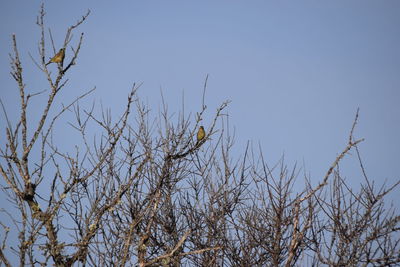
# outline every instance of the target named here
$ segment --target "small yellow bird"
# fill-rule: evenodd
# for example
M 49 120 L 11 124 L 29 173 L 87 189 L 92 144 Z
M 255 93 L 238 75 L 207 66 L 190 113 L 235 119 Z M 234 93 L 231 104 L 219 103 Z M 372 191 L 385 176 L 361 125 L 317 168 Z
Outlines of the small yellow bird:
M 65 48 L 61 48 L 57 54 L 52 58 L 50 60 L 46 65 L 46 66 L 51 63 L 59 63 L 63 64 L 63 63 L 65 56 Z
M 203 126 L 200 126 L 197 134 L 197 143 L 199 143 L 203 138 L 204 140 L 205 134 L 205 132 Z

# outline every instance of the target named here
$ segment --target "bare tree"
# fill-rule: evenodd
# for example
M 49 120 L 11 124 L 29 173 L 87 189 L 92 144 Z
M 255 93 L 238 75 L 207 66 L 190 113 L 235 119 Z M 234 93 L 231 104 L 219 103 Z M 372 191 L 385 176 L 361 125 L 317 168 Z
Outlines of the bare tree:
M 267 266 L 325 265 L 334 266 L 388 266 L 400 263 L 399 234 L 399 216 L 394 208 L 389 208 L 384 199 L 398 184 L 378 188 L 367 178 L 357 147 L 362 140 L 354 140 L 353 134 L 358 118 L 358 112 L 351 129 L 348 144 L 334 161 L 318 184 L 313 186 L 306 176 L 300 188 L 299 169 L 286 167 L 283 159 L 272 168 L 264 161 L 261 149 L 257 152 L 249 145 L 241 158 L 230 155 L 234 142 L 225 111 L 228 102 L 224 102 L 215 110 L 213 119 L 207 124 L 204 118 L 208 110 L 203 98 L 201 109 L 194 115 L 186 115 L 185 110 L 174 116 L 169 113 L 167 104 L 163 101 L 162 110 L 154 116 L 149 107 L 142 103 L 137 95 L 138 85 L 134 84 L 128 96 L 125 109 L 117 119 L 113 120 L 110 112 L 104 109 L 97 115 L 94 105 L 85 110 L 78 101 L 89 95 L 94 89 L 88 91 L 61 108 L 55 105 L 55 100 L 68 84 L 67 74 L 76 63 L 83 40 L 83 32 L 75 45 L 71 46 L 73 33 L 89 17 L 89 12 L 67 29 L 63 46 L 57 50 L 49 30 L 53 56 L 59 49 L 64 49 L 66 60 L 53 60 L 53 65 L 48 65 L 43 5 L 37 21 L 40 30 L 39 59 L 31 58 L 48 83 L 48 90 L 31 94 L 25 83 L 16 37 L 11 38 L 14 52 L 11 58 L 12 76 L 16 81 L 21 104 L 17 121 L 10 120 L 4 104 L 6 143 L 0 148 L 3 200 L 11 204 L 2 208 L 0 259 L 5 266 L 11 266 L 16 257 L 20 265 L 93 266 Z M 359 192 L 349 187 L 340 174 L 340 162 L 351 149 L 359 156 L 360 172 L 366 180 Z M 73 149 L 63 151 L 56 137 L 57 123 L 67 124 L 79 134 L 80 140 Z M 45 96 L 46 100 L 36 124 L 29 114 L 30 98 Z M 197 130 L 205 123 L 206 136 L 196 141 Z M 62 118 L 67 113 L 74 114 L 74 122 L 65 123 Z M 54 74 L 50 71 L 55 65 L 58 71 Z M 207 87 L 207 78 L 204 87 L 204 95 Z M 12 240 L 11 235 L 17 236 L 17 240 Z
M 332 183 L 325 194 L 319 195 L 316 199 L 320 208 L 320 213 L 319 218 L 313 221 L 312 248 L 318 261 L 331 266 L 394 266 L 399 264 L 400 256 L 399 252 L 400 240 L 398 234 L 400 216 L 395 212 L 394 208 L 384 204 L 383 199 L 398 183 L 388 188 L 384 187 L 377 189 L 371 181 L 366 175 L 363 168 L 360 156 L 357 150 L 365 181 L 358 193 L 348 186 L 342 177 L 339 170 L 335 171 Z

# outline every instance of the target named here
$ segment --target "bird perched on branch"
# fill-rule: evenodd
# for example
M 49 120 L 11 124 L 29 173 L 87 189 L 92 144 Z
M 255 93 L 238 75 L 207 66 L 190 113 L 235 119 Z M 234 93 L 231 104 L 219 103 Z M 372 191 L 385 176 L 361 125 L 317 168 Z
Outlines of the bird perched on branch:
M 50 60 L 46 65 L 46 66 L 51 63 L 60 63 L 62 64 L 64 60 L 65 56 L 65 48 L 61 48 L 57 54 L 52 58 Z
M 200 126 L 197 134 L 197 145 L 203 138 L 204 140 L 205 134 L 204 127 L 202 126 Z

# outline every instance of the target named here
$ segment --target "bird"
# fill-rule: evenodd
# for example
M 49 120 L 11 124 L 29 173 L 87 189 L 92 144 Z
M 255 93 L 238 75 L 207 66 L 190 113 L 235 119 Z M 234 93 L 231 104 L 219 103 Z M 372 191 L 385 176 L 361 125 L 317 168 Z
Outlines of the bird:
M 50 60 L 46 65 L 46 66 L 51 63 L 60 63 L 62 64 L 64 60 L 65 56 L 65 48 L 61 48 L 57 54 L 52 58 Z
M 203 138 L 204 140 L 205 134 L 204 127 L 202 126 L 200 126 L 197 134 L 197 143 L 199 143 Z

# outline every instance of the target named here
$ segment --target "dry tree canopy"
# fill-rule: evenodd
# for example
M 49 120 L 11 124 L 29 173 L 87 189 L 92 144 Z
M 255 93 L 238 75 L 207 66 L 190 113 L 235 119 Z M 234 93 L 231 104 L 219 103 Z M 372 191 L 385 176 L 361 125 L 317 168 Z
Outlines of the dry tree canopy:
M 165 103 L 160 113 L 154 117 L 149 106 L 142 103 L 137 95 L 138 85 L 134 84 L 126 100 L 125 109 L 117 120 L 113 120 L 109 112 L 103 111 L 97 116 L 93 106 L 88 109 L 81 107 L 78 100 L 88 97 L 94 89 L 80 95 L 68 104 L 61 107 L 54 104 L 60 93 L 67 88 L 70 71 L 77 63 L 83 41 L 83 33 L 74 39 L 73 34 L 88 17 L 89 12 L 68 28 L 61 48 L 54 45 L 52 31 L 46 32 L 44 7 L 41 7 L 37 22 L 40 29 L 39 57 L 31 56 L 37 71 L 47 82 L 47 90 L 34 93 L 25 82 L 23 72 L 32 70 L 23 67 L 15 35 L 12 36 L 11 75 L 15 81 L 20 103 L 17 120 L 9 119 L 10 108 L 1 102 L 5 119 L 1 124 L 3 140 L 0 147 L 1 201 L 1 236 L 0 258 L 3 265 L 108 266 L 242 266 L 394 266 L 400 263 L 398 211 L 383 202 L 390 191 L 397 190 L 398 183 L 377 188 L 365 172 L 358 149 L 362 139 L 354 139 L 353 134 L 358 118 L 358 111 L 350 132 L 347 144 L 327 168 L 326 175 L 314 186 L 307 177 L 300 177 L 297 167 L 289 168 L 282 160 L 272 168 L 265 162 L 261 151 L 248 146 L 241 157 L 232 155 L 233 140 L 226 115 L 227 101 L 211 112 L 203 102 L 200 110 L 191 110 L 196 116 L 180 113 L 172 117 Z M 339 167 L 341 161 L 351 150 L 357 156 L 363 183 L 357 190 L 351 188 L 342 177 Z M 75 146 L 66 151 L 61 148 L 56 133 L 60 124 L 79 132 L 80 139 Z M 37 118 L 32 118 L 28 111 L 33 97 L 42 97 L 46 99 Z M 74 122 L 66 121 L 63 116 L 68 112 L 74 115 Z M 206 112 L 213 114 L 213 119 L 208 122 L 204 119 Z

